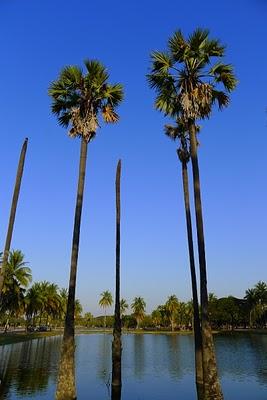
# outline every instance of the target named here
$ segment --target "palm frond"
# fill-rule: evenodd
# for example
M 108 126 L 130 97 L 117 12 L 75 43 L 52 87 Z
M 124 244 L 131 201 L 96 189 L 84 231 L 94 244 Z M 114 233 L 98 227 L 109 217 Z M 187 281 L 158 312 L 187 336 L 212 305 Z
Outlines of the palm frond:
M 221 109 L 228 106 L 230 101 L 230 99 L 228 95 L 225 92 L 212 89 L 212 103 L 217 102 L 219 109 Z
M 164 125 L 164 131 L 165 135 L 169 137 L 171 140 L 175 141 L 179 136 L 179 130 L 177 126 L 169 125 L 165 124 L 167 125 Z
M 80 85 L 83 77 L 82 76 L 82 70 L 77 66 L 75 66 L 71 65 L 64 68 L 63 69 L 60 74 L 59 79 L 64 87 L 67 88 L 73 87 L 76 88 Z
M 197 28 L 189 37 L 188 41 L 190 48 L 191 51 L 196 52 L 200 52 L 201 49 L 203 49 L 208 39 L 209 34 L 209 30 L 207 29 Z
M 171 59 L 169 55 L 166 53 L 157 51 L 153 51 L 151 55 L 152 65 L 152 74 L 155 73 L 164 73 L 164 74 L 168 73 L 173 64 Z
M 119 116 L 110 105 L 107 105 L 102 108 L 102 116 L 105 122 L 108 123 L 114 123 L 118 122 L 119 118 Z
M 114 85 L 108 84 L 107 86 L 106 84 L 103 92 L 103 96 L 112 107 L 115 107 L 120 104 L 124 97 L 123 86 L 120 84 L 112 84 Z
M 215 82 L 223 84 L 227 91 L 231 91 L 234 90 L 237 84 L 237 80 L 234 75 L 233 68 L 234 67 L 230 64 L 226 64 L 219 62 L 218 62 L 210 69 L 209 74 L 210 75 L 214 77 Z
M 180 62 L 184 60 L 184 58 L 185 54 L 188 49 L 188 44 L 183 35 L 181 30 L 177 30 L 173 35 L 168 41 L 168 48 L 172 56 L 173 61 Z

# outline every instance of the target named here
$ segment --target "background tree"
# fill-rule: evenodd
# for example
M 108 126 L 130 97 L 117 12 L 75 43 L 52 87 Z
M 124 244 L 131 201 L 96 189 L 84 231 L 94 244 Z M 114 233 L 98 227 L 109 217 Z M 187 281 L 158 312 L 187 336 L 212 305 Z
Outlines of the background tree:
M 88 143 L 95 137 L 97 129 L 99 126 L 99 116 L 102 115 L 103 120 L 108 123 L 113 123 L 118 121 L 119 117 L 114 110 L 122 100 L 123 94 L 122 86 L 118 84 L 112 85 L 108 83 L 109 76 L 106 69 L 99 61 L 93 60 L 87 60 L 84 62 L 86 70 L 85 74 L 78 66 L 69 66 L 63 69 L 58 79 L 51 84 L 49 90 L 49 94 L 52 98 L 52 112 L 56 114 L 58 118 L 59 124 L 65 127 L 72 126 L 68 133 L 72 137 L 77 137 L 81 138 L 80 162 L 75 215 L 72 246 L 71 263 L 69 285 L 67 307 L 58 380 L 56 395 L 56 400 L 72 400 L 76 398 L 74 362 L 74 355 L 75 351 L 74 336 L 75 294 L 81 218 L 86 168 L 87 148 Z
M 99 302 L 100 307 L 104 309 L 104 314 L 105 312 L 104 319 L 104 330 L 106 327 L 106 309 L 110 307 L 113 303 L 113 300 L 111 292 L 107 290 L 107 291 L 102 292 L 100 295 L 101 296 Z
M 5 268 L 5 273 L 1 299 L 1 312 L 8 312 L 8 318 L 13 315 L 17 313 L 23 307 L 24 303 L 24 296 L 26 289 L 30 283 L 32 279 L 32 275 L 31 270 L 27 265 L 27 264 L 24 260 L 24 254 L 19 250 L 14 250 L 8 253 L 8 257 Z
M 168 297 L 166 304 L 165 304 L 168 315 L 170 322 L 171 326 L 171 330 L 174 331 L 175 327 L 175 322 L 179 308 L 179 302 L 176 295 L 172 295 Z
M 212 106 L 216 101 L 221 109 L 229 104 L 229 97 L 227 93 L 235 88 L 236 82 L 231 65 L 218 62 L 213 63 L 214 58 L 220 58 L 224 56 L 225 48 L 218 40 L 210 39 L 208 30 L 197 29 L 186 39 L 179 29 L 168 41 L 168 51 L 152 53 L 152 64 L 151 73 L 148 78 L 151 87 L 156 89 L 157 95 L 155 103 L 156 108 L 168 115 L 176 118 L 180 116 L 188 123 L 190 146 L 190 152 L 192 164 L 198 247 L 200 275 L 201 316 L 204 384 L 205 400 L 219 400 L 223 398 L 217 372 L 215 353 L 211 329 L 208 316 L 208 300 L 205 246 L 200 186 L 196 133 L 196 121 L 211 116 Z M 223 90 L 217 88 L 218 84 Z
M 136 320 L 137 326 L 136 326 L 138 330 L 140 327 L 140 322 L 144 319 L 145 313 L 146 304 L 143 298 L 141 297 L 135 297 L 131 305 L 132 311 L 133 311 L 133 315 Z

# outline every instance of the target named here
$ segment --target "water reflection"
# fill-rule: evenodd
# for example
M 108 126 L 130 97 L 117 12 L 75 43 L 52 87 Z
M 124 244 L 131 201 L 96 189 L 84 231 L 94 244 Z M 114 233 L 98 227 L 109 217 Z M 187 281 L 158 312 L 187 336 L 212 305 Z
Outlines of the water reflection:
M 21 343 L 10 345 L 0 347 L 0 355 L 1 359 L 0 366 L 0 377 L 1 381 L 0 390 L 0 399 L 7 399 L 11 388 L 22 398 L 26 395 L 30 394 L 34 395 L 38 393 L 45 392 L 50 382 L 55 382 L 56 378 L 56 367 L 58 362 L 61 339 L 56 337 L 54 338 L 49 338 L 37 339 Z
M 195 400 L 193 339 L 192 335 L 123 335 L 123 379 L 122 394 L 119 388 L 112 388 L 111 381 L 111 350 L 112 336 L 108 334 L 94 335 L 82 335 L 77 337 L 77 384 L 78 400 L 135 400 L 139 399 L 152 400 L 176 400 L 180 399 Z M 38 399 L 51 400 L 54 396 L 61 338 L 52 337 L 4 346 L 0 346 L 0 400 Z M 215 336 L 215 342 L 219 369 L 226 400 L 236 400 L 236 398 L 261 400 L 267 399 L 267 335 L 237 335 Z

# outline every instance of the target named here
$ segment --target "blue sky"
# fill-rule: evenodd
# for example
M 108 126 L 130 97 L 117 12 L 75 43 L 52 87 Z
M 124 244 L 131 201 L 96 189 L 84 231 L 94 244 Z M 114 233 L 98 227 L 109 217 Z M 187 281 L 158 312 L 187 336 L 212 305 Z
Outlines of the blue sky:
M 89 147 L 80 249 L 77 294 L 86 309 L 99 314 L 98 302 L 101 291 L 114 288 L 115 236 L 114 180 L 117 160 L 122 157 L 122 294 L 130 303 L 135 296 L 144 296 L 149 311 L 166 300 L 167 296 L 174 293 L 184 301 L 191 296 L 180 166 L 177 160 L 175 144 L 170 142 L 163 133 L 163 125 L 169 121 L 153 109 L 154 93 L 148 87 L 145 77 L 149 67 L 149 55 L 152 50 L 165 50 L 167 39 L 180 27 L 187 36 L 197 27 L 209 28 L 212 37 L 220 38 L 227 46 L 226 61 L 234 65 L 239 84 L 232 96 L 229 108 L 220 113 L 215 110 L 211 119 L 202 124 L 199 153 L 206 241 L 209 290 L 220 296 L 231 294 L 242 297 L 246 288 L 253 286 L 259 280 L 266 280 L 266 239 L 267 219 L 266 215 L 267 193 L 266 181 L 267 159 L 266 155 L 267 135 L 267 55 L 266 48 L 267 26 L 267 3 L 262 0 L 223 1 L 218 4 L 211 1 L 178 2 L 173 0 L 164 3 L 153 0 L 131 2 L 115 1 L 89 2 L 85 0 L 48 0 L 44 2 L 12 0 L 0 0 L 0 15 L 1 56 L 0 63 L 1 94 L 0 99 L 1 121 L 0 242 L 3 247 L 19 153 L 25 136 L 30 137 L 12 247 L 22 249 L 32 269 L 34 280 L 49 280 L 66 287 L 68 283 L 71 244 L 79 154 L 79 140 L 70 139 L 51 114 L 47 88 L 63 66 L 70 64 L 81 65 L 85 58 L 98 58 L 108 67 L 111 82 L 122 82 L 125 88 L 125 100 L 119 110 L 121 121 L 115 126 L 103 126 Z

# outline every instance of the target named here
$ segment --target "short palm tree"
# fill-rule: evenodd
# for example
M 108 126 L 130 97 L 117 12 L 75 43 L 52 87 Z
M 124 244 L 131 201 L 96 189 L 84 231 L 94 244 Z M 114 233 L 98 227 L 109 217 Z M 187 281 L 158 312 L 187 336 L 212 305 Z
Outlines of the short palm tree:
M 218 61 L 214 63 L 214 59 L 223 58 L 225 51 L 225 47 L 221 45 L 219 40 L 209 39 L 209 30 L 197 29 L 186 39 L 179 29 L 168 41 L 168 51 L 152 53 L 152 63 L 151 72 L 148 76 L 150 86 L 156 90 L 157 94 L 155 105 L 157 109 L 176 119 L 180 114 L 188 124 L 190 147 L 190 153 L 192 164 L 198 245 L 200 276 L 200 289 L 202 328 L 203 351 L 203 364 L 205 395 L 205 400 L 219 400 L 223 398 L 218 377 L 214 347 L 208 315 L 208 302 L 207 281 L 205 247 L 200 186 L 196 133 L 196 120 L 210 117 L 213 105 L 217 103 L 220 109 L 229 105 L 229 93 L 235 88 L 236 82 L 232 66 Z
M 128 308 L 129 308 L 129 306 L 126 299 L 122 298 L 120 301 L 120 310 L 121 316 L 123 316 Z
M 114 123 L 118 121 L 119 117 L 115 111 L 117 106 L 120 104 L 123 98 L 123 90 L 121 84 L 110 84 L 107 70 L 99 61 L 93 60 L 86 60 L 84 74 L 81 68 L 74 66 L 65 67 L 61 72 L 58 79 L 51 83 L 49 90 L 49 94 L 52 99 L 52 111 L 58 118 L 58 123 L 64 127 L 70 126 L 69 135 L 72 137 L 80 137 L 81 143 L 79 173 L 76 204 L 73 235 L 69 286 L 67 307 L 62 348 L 56 395 L 56 400 L 72 400 L 76 398 L 74 363 L 74 351 L 75 353 L 74 336 L 75 292 L 80 233 L 80 229 L 86 168 L 87 150 L 88 143 L 95 137 L 97 130 L 100 125 L 100 116 L 107 123 Z
M 107 290 L 107 291 L 102 292 L 100 295 L 101 296 L 99 302 L 100 307 L 104 309 L 104 314 L 105 312 L 104 319 L 104 330 L 106 327 L 106 309 L 112 305 L 113 304 L 113 300 L 111 292 Z
M 179 302 L 176 295 L 172 295 L 170 296 L 169 296 L 165 305 L 171 325 L 171 330 L 174 331 L 175 327 L 175 321 L 179 307 Z
M 24 298 L 24 293 L 26 289 L 30 283 L 32 279 L 32 275 L 31 270 L 27 265 L 27 264 L 24 260 L 24 254 L 19 250 L 13 250 L 8 253 L 8 257 L 5 269 L 5 274 L 4 283 L 2 291 L 1 304 L 1 309 L 8 311 L 12 313 L 16 312 L 22 305 Z
M 146 304 L 143 298 L 141 297 L 135 297 L 131 305 L 132 310 L 133 312 L 133 316 L 135 317 L 137 324 L 137 329 L 139 329 L 141 321 L 143 320 L 145 316 L 145 312 Z

